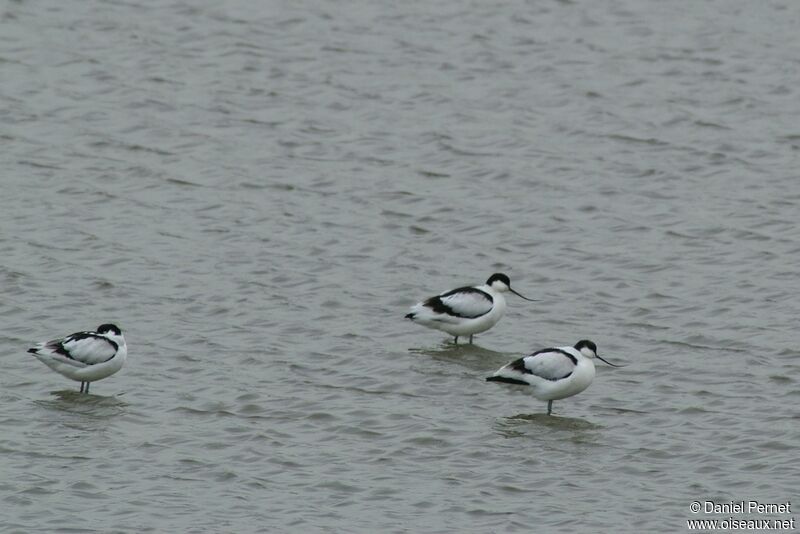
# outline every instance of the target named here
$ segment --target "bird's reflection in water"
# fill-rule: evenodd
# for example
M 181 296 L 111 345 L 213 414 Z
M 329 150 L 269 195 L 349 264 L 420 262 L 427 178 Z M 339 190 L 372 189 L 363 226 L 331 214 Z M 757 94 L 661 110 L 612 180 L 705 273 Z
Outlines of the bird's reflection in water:
M 520 414 L 508 417 L 503 417 L 496 419 L 494 426 L 495 431 L 502 436 L 508 438 L 528 438 L 550 442 L 571 441 L 575 443 L 596 442 L 596 431 L 602 430 L 604 427 L 584 419 L 554 415 L 547 415 L 546 411 L 539 413 Z
M 429 357 L 437 361 L 457 364 L 468 368 L 480 373 L 487 373 L 508 361 L 515 354 L 494 351 L 475 344 L 455 344 L 451 342 L 446 342 L 434 347 L 426 347 L 410 348 L 409 352 Z

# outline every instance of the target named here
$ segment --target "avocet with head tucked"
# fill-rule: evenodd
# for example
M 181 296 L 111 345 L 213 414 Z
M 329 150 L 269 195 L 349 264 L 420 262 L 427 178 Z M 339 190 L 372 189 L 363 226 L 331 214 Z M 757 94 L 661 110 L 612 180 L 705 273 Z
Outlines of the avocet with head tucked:
M 457 344 L 459 336 L 469 335 L 469 340 L 472 344 L 474 334 L 483 332 L 494 326 L 504 315 L 506 308 L 505 298 L 502 293 L 509 291 L 526 300 L 533 301 L 511 289 L 509 276 L 501 273 L 495 273 L 487 281 L 485 285 L 458 288 L 427 299 L 414 305 L 405 317 L 428 328 L 441 330 L 454 336 Z
M 586 389 L 591 383 L 595 375 L 595 367 L 592 359 L 596 357 L 611 366 L 620 367 L 605 360 L 598 355 L 596 344 L 588 340 L 581 340 L 573 347 L 561 347 L 544 349 L 509 363 L 485 380 L 532 386 L 534 396 L 540 400 L 548 400 L 547 415 L 551 415 L 553 401 L 576 395 Z
M 27 351 L 53 370 L 70 379 L 81 382 L 80 392 L 89 393 L 89 383 L 111 376 L 123 367 L 127 354 L 126 342 L 120 329 L 115 324 L 103 324 L 94 331 L 87 331 L 75 333 L 63 338 L 40 343 Z

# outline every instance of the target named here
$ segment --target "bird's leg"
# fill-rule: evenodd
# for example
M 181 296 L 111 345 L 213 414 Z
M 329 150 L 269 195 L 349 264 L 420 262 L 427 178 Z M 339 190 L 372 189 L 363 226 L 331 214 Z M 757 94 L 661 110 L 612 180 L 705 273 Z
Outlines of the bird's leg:
M 84 390 L 85 382 L 81 382 L 80 391 L 80 393 L 84 393 Z
M 88 394 L 89 392 L 89 390 L 90 382 L 86 382 L 86 384 L 85 393 Z
M 552 409 L 552 405 L 553 401 L 551 400 L 549 400 L 548 403 L 548 408 L 547 415 L 551 415 Z
M 473 335 L 471 334 L 469 339 L 469 343 L 472 344 L 473 342 Z
M 454 336 L 455 340 L 454 338 L 454 343 L 457 344 L 458 344 L 458 337 L 460 336 Z

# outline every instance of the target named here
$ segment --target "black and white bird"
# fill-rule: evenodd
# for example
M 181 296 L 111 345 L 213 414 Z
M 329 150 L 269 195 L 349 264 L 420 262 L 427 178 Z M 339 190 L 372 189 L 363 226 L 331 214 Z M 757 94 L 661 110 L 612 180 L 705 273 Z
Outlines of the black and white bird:
M 576 395 L 586 389 L 592 382 L 595 376 L 595 367 L 593 361 L 595 357 L 614 367 L 621 367 L 605 360 L 598 355 L 596 344 L 588 340 L 582 340 L 572 347 L 560 347 L 544 349 L 516 360 L 502 367 L 485 380 L 532 386 L 533 394 L 537 399 L 549 401 L 547 415 L 551 414 L 553 401 Z
M 115 324 L 103 324 L 94 331 L 77 332 L 63 338 L 41 343 L 27 350 L 51 369 L 72 380 L 81 382 L 81 393 L 89 393 L 89 383 L 111 376 L 122 368 L 127 356 L 127 349 L 125 340 L 120 329 Z
M 493 327 L 504 315 L 506 308 L 506 303 L 503 293 L 508 291 L 526 300 L 533 301 L 511 289 L 509 276 L 501 273 L 492 274 L 484 285 L 457 288 L 427 299 L 412 306 L 405 318 L 429 328 L 441 330 L 454 336 L 457 344 L 459 337 L 469 335 L 469 340 L 472 344 L 474 334 L 483 332 Z

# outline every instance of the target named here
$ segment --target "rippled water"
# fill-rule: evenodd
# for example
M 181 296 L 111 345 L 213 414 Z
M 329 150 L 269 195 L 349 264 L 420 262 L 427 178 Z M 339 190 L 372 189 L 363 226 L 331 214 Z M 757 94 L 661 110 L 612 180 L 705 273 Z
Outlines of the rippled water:
M 0 6 L 0 247 L 2 387 L 0 490 L 3 532 L 685 532 L 691 500 L 786 502 L 796 496 L 798 425 L 797 292 L 800 126 L 800 4 L 784 1 L 641 2 L 637 0 L 493 2 L 156 2 L 17 0 Z M 480 283 L 495 271 L 507 272 L 518 290 L 540 302 L 528 303 L 510 296 L 507 317 L 472 346 L 452 346 L 447 336 L 401 320 L 411 303 L 459 284 Z M 593 385 L 577 397 L 555 402 L 555 418 L 524 389 L 484 383 L 486 374 L 527 351 L 589 337 L 621 370 L 600 365 Z M 93 385 L 89 396 L 24 353 L 31 343 L 114 321 L 125 330 L 130 356 L 123 372 Z

